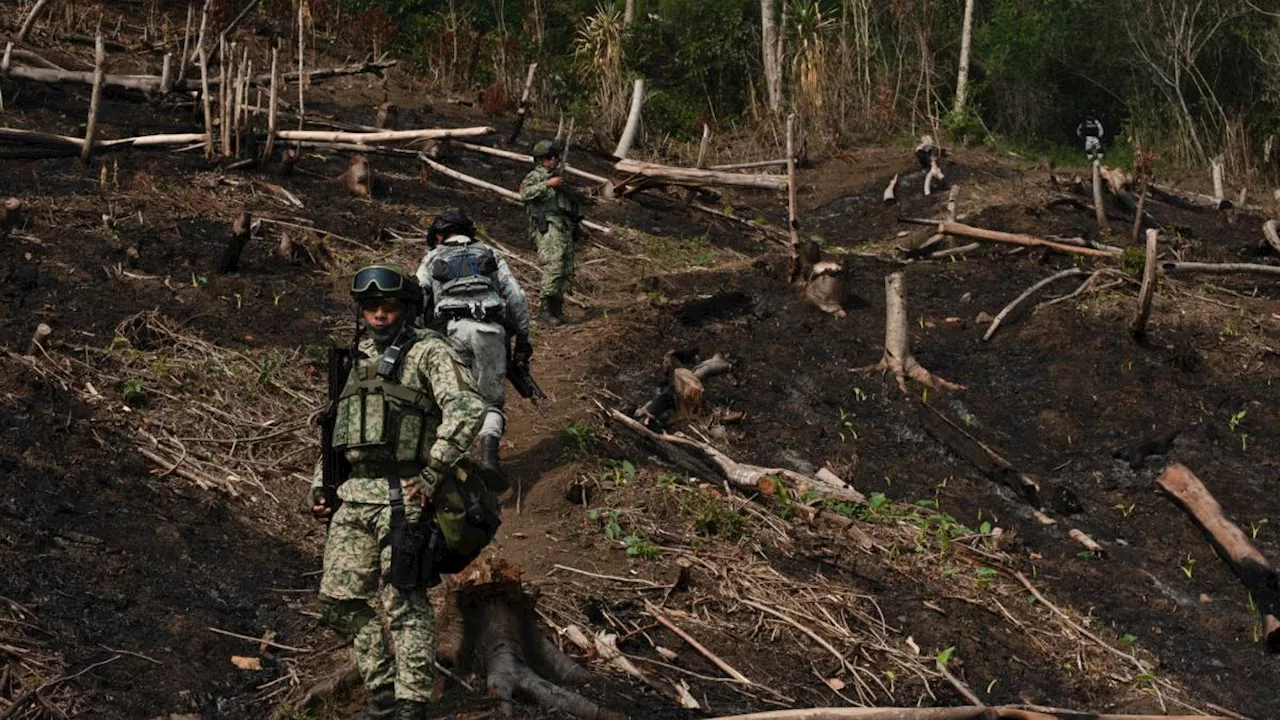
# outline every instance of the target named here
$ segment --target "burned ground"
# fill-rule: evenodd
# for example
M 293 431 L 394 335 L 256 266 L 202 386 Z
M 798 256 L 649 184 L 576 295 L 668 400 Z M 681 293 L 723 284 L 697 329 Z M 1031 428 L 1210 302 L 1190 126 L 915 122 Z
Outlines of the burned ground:
M 1127 336 L 1136 280 L 1009 318 L 988 343 L 983 322 L 1035 281 L 1077 262 L 1065 256 L 993 246 L 954 260 L 902 264 L 893 248 L 930 234 L 898 219 L 941 216 L 945 196 L 922 197 L 917 179 L 903 178 L 897 207 L 881 204 L 883 186 L 915 163 L 907 148 L 874 148 L 814 161 L 801 172 L 802 221 L 848 269 L 856 297 L 839 320 L 802 301 L 785 282 L 785 258 L 778 242 L 684 207 L 684 194 L 650 191 L 623 203 L 593 202 L 588 215 L 617 229 L 584 245 L 574 325 L 536 333 L 534 371 L 551 396 L 540 414 L 516 399 L 505 453 L 516 481 L 495 552 L 520 565 L 548 621 L 620 634 L 620 646 L 661 676 L 685 680 L 706 711 L 722 714 L 786 705 L 844 704 L 837 691 L 866 704 L 964 704 L 932 659 L 951 646 L 951 667 L 984 701 L 1140 711 L 1213 703 L 1258 719 L 1275 716 L 1278 666 L 1259 649 L 1250 599 L 1193 526 L 1152 484 L 1167 458 L 1194 469 L 1267 557 L 1280 558 L 1280 417 L 1273 399 L 1280 339 L 1280 291 L 1274 281 L 1166 276 L 1145 342 Z M 183 712 L 223 718 L 269 717 L 347 659 L 316 619 L 312 590 L 323 536 L 301 507 L 316 441 L 303 419 L 322 402 L 324 345 L 345 340 L 352 324 L 341 280 L 361 262 L 388 257 L 412 264 L 423 251 L 422 230 L 436 211 L 459 204 L 516 256 L 515 271 L 529 285 L 534 261 L 519 208 L 441 177 L 422 183 L 412 162 L 375 156 L 375 198 L 357 201 L 331 181 L 346 165 L 339 153 L 306 152 L 294 176 L 223 171 L 196 152 L 100 156 L 88 169 L 75 160 L 5 160 L 0 193 L 27 202 L 27 224 L 0 245 L 0 345 L 7 349 L 0 388 L 0 546 L 6 559 L 0 579 L 0 699 L 7 703 L 40 684 L 115 658 L 45 692 L 28 716 L 146 717 Z M 760 503 L 689 478 L 601 416 L 601 407 L 631 412 L 663 384 L 662 358 L 671 349 L 728 356 L 734 370 L 707 383 L 713 419 L 741 410 L 738 424 L 705 419 L 677 426 L 743 461 L 812 473 L 825 465 L 872 498 L 867 508 L 849 508 L 871 545 L 801 523 L 785 505 Z M 921 398 L 1009 459 L 1079 499 L 1048 508 L 1057 525 L 1043 525 L 1015 493 L 981 475 L 929 436 L 914 386 L 906 397 L 890 379 L 855 371 L 880 359 L 884 327 L 883 276 L 905 267 L 914 354 L 931 371 L 968 389 Z M 946 162 L 964 223 L 1010 231 L 1096 238 L 1089 213 L 1045 204 L 1061 194 L 1044 169 L 982 152 L 957 151 Z M 1172 228 L 1170 248 L 1187 260 L 1258 261 L 1258 216 L 1187 212 L 1155 204 L 1149 211 Z M 4 125 L 75 134 L 86 108 L 86 89 L 6 82 Z M 193 129 L 191 109 L 108 92 L 101 127 L 106 137 Z M 590 695 L 635 717 L 691 717 L 665 698 L 594 663 Z M 371 124 L 380 89 L 357 77 L 315 87 L 308 107 L 343 122 Z M 234 215 L 244 208 L 267 222 L 234 275 L 214 272 Z M 763 688 L 723 683 L 717 669 L 652 619 L 646 599 Z M 1133 662 L 1098 647 L 1032 601 L 1013 573 L 1021 574 Z M 719 206 L 784 227 L 779 197 L 726 191 Z M 517 186 L 524 167 L 470 153 L 448 163 L 508 188 Z M 1132 468 L 1112 451 L 1171 427 L 1181 430 L 1166 454 Z M 439 100 L 413 120 L 442 127 L 508 122 Z M 139 454 L 149 447 L 182 458 L 167 438 L 183 438 L 209 488 Z M 792 626 L 744 603 L 766 600 L 852 654 L 840 662 Z M 273 253 L 282 233 L 324 251 L 324 265 Z M 485 710 L 488 700 L 449 684 L 440 712 Z M 326 719 L 360 695 L 347 689 L 308 711 Z M 55 329 L 33 360 L 21 359 L 37 322 Z M 1092 556 L 1066 534 L 1079 527 L 1107 548 Z M 400 76 L 392 86 L 406 108 L 425 105 Z M 261 638 L 302 653 L 212 633 L 209 627 Z M 263 670 L 237 670 L 231 656 L 259 657 Z M 585 168 L 607 174 L 608 164 L 583 151 Z M 656 645 L 679 654 L 664 669 Z M 300 210 L 271 186 L 279 185 L 304 203 Z M 243 439 L 205 447 L 194 437 Z M 1074 289 L 1066 280 L 1039 299 Z

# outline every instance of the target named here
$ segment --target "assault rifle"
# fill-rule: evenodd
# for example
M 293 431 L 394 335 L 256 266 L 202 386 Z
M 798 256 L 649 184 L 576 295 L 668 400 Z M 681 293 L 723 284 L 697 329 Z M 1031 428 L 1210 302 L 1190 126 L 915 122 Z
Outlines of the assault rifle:
M 329 401 L 319 419 L 322 447 L 322 480 L 325 503 L 330 512 L 336 512 L 341 501 L 338 495 L 338 487 L 345 480 L 350 468 L 342 452 L 333 447 L 333 435 L 337 417 L 338 401 L 351 369 L 351 350 L 347 348 L 330 347 L 328 357 L 328 395 Z
M 513 358 L 509 358 L 507 370 L 507 378 L 520 396 L 531 401 L 541 415 L 542 410 L 538 406 L 537 401 L 548 397 L 532 377 L 528 361 L 516 363 Z

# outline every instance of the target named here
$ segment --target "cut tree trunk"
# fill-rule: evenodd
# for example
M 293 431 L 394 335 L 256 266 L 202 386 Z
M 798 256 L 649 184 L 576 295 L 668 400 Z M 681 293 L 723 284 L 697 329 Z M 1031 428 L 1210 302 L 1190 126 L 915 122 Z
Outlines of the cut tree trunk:
M 1278 254 L 1280 254 L 1280 234 L 1277 230 L 1277 220 L 1269 220 L 1264 223 L 1263 228 L 1264 241 L 1263 247 L 1269 246 Z
M 1147 179 L 1143 181 L 1136 208 L 1132 227 L 1131 238 L 1134 243 L 1138 242 L 1139 235 L 1145 220 L 1145 206 L 1151 180 Z
M 660 429 L 665 423 L 665 416 L 676 408 L 676 393 L 673 385 L 669 384 L 660 391 L 642 407 L 635 411 L 634 416 L 643 421 L 652 429 Z M 718 353 L 710 358 L 701 362 L 690 371 L 695 378 L 701 383 L 712 377 L 726 373 L 732 369 L 732 364 Z
M 279 98 L 278 57 L 278 48 L 272 48 L 271 78 L 269 94 L 268 123 L 268 130 L 262 157 L 264 161 L 269 160 L 274 152 L 278 126 Z
M 1216 157 L 1211 160 L 1212 170 L 1212 176 L 1214 191 L 1214 201 L 1218 210 L 1228 210 L 1233 207 L 1231 202 L 1225 198 L 1223 179 L 1223 161 L 1221 157 Z
M 937 161 L 937 155 L 935 152 L 930 159 L 930 168 L 924 179 L 923 188 L 923 192 L 925 196 L 931 195 L 935 188 L 940 187 L 945 181 L 945 177 L 940 168 Z
M 771 113 L 776 116 L 782 110 L 782 59 L 780 58 L 777 19 L 775 15 L 776 0 L 761 0 L 762 59 L 762 63 L 765 79 L 768 107 Z
M 702 137 L 699 146 L 699 151 L 697 160 L 695 164 L 695 168 L 702 169 L 706 169 L 706 161 L 712 134 L 709 124 L 704 123 Z
M 0 203 L 0 238 L 7 237 L 10 232 L 22 222 L 23 209 L 24 205 L 20 199 L 11 197 Z
M 629 113 L 624 130 L 614 151 L 613 155 L 621 160 L 625 160 L 635 140 L 639 128 L 641 113 L 644 102 L 645 79 L 637 77 L 634 81 Z
M 505 144 L 512 145 L 516 143 L 530 111 L 530 98 L 534 79 L 538 63 L 534 62 L 529 65 L 517 111 L 517 116 L 512 130 Z
M 494 128 L 486 126 L 464 128 L 428 129 L 370 132 L 320 131 L 297 131 L 285 130 L 277 132 L 279 139 L 289 141 L 341 142 L 367 144 L 411 140 L 438 139 L 482 136 L 495 132 Z
M 887 205 L 893 205 L 897 203 L 896 193 L 896 189 L 899 179 L 899 175 L 895 174 L 890 180 L 883 193 L 883 202 Z
M 1084 245 L 1074 246 L 1062 241 L 1054 241 L 1017 233 L 1010 233 L 980 228 L 954 222 L 940 222 L 930 219 L 900 218 L 901 222 L 924 225 L 936 225 L 938 234 L 946 234 L 1030 247 L 1046 247 L 1065 253 L 1086 255 L 1098 257 L 1117 257 L 1123 253 L 1118 248 L 1092 247 Z
M 528 165 L 533 163 L 532 156 L 521 153 L 509 151 L 482 145 L 460 141 L 456 141 L 450 144 L 456 147 L 470 151 L 510 160 Z M 564 172 L 602 185 L 608 182 L 608 178 L 584 171 L 570 165 L 566 165 L 562 167 Z
M 1096 220 L 1098 227 L 1100 233 L 1105 235 L 1108 231 L 1100 174 L 1100 161 L 1094 160 L 1092 163 L 1092 190 L 1095 208 Z
M 780 159 L 757 161 L 709 166 L 707 169 L 722 171 L 750 169 L 755 169 L 765 167 L 784 166 L 789 162 L 785 157 Z
M 1185 510 L 1207 535 L 1216 552 L 1242 581 L 1259 613 L 1262 626 L 1262 638 L 1267 651 L 1274 654 L 1280 653 L 1280 577 L 1267 560 L 1249 540 L 1243 531 L 1225 516 L 1220 505 L 1199 479 L 1186 467 L 1176 463 L 1167 467 L 1157 483 Z
M 239 269 L 240 257 L 252 234 L 252 225 L 250 213 L 245 209 L 233 223 L 230 236 L 218 266 L 218 272 L 223 273 L 235 272 Z
M 87 121 L 84 142 L 81 153 L 81 160 L 88 164 L 91 158 L 96 138 L 97 126 L 97 119 L 101 98 L 103 79 L 105 72 L 105 50 L 103 38 L 99 31 L 95 43 L 95 64 L 93 88 L 91 94 L 89 113 Z
M 797 216 L 797 194 L 793 144 L 795 113 L 788 115 L 786 127 L 787 180 L 788 202 L 788 214 L 790 282 L 794 284 L 801 279 L 804 269 L 801 259 L 801 252 L 798 221 Z
M 1137 310 L 1129 328 L 1133 338 L 1141 338 L 1145 335 L 1147 322 L 1152 308 L 1154 295 L 1157 282 L 1157 247 L 1159 231 L 1155 229 L 1147 229 L 1146 234 L 1146 243 L 1143 276 Z
M 512 718 L 516 696 L 531 699 L 547 710 L 559 711 L 590 720 L 624 720 L 626 716 L 603 708 L 574 691 L 562 687 L 559 683 L 578 685 L 589 680 L 590 674 L 571 660 L 543 635 L 537 624 L 535 601 L 521 586 L 518 570 L 498 560 L 478 562 L 463 575 L 454 596 L 462 623 L 463 634 L 455 668 L 463 672 L 474 671 L 485 677 L 489 695 L 498 700 L 499 716 Z
M 916 361 L 909 349 L 909 327 L 907 318 L 905 288 L 905 272 L 899 271 L 885 277 L 886 311 L 885 346 L 883 357 L 879 363 L 859 369 L 860 372 L 893 372 L 901 391 L 906 392 L 906 379 L 909 377 L 931 388 L 950 390 L 962 390 L 964 386 L 953 383 L 934 375 Z
M 640 176 L 659 184 L 692 185 L 713 185 L 746 187 L 773 190 L 785 190 L 788 186 L 787 175 L 767 174 L 753 175 L 692 168 L 683 168 L 627 159 L 623 159 L 615 164 L 615 169 L 623 173 Z

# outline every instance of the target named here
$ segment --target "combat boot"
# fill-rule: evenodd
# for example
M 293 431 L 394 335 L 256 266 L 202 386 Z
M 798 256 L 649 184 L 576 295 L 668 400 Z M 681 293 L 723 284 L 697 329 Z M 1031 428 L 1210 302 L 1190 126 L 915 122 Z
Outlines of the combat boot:
M 481 436 L 480 440 L 481 458 L 481 467 L 486 471 L 485 476 L 486 483 L 495 494 L 500 494 L 509 489 L 510 485 L 501 467 L 499 457 L 501 436 L 489 434 Z
M 405 700 L 400 702 L 398 714 L 395 716 L 396 720 L 428 720 L 429 703 L 425 702 Z
M 371 691 L 364 711 L 351 720 L 395 720 L 397 716 L 398 703 L 395 697 L 394 685 L 389 684 Z
M 543 298 L 539 318 L 542 323 L 551 326 L 557 326 L 563 324 L 565 321 L 563 317 L 563 300 L 561 296 L 549 296 Z

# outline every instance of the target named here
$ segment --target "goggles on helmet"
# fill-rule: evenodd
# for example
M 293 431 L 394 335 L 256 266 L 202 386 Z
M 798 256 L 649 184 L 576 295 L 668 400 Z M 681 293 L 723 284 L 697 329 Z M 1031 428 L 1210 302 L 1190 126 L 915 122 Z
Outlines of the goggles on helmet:
M 356 297 L 372 295 L 392 296 L 401 292 L 405 287 L 405 279 L 403 275 L 391 268 L 380 266 L 362 268 L 353 278 L 351 286 L 351 293 Z

